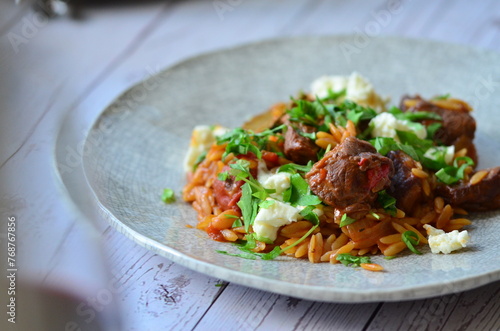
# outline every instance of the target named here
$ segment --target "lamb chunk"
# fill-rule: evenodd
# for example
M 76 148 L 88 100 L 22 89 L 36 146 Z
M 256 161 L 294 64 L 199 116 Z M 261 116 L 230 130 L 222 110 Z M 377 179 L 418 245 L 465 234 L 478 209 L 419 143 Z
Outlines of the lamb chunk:
M 444 199 L 448 203 L 454 206 L 463 208 L 469 211 L 483 211 L 499 209 L 500 207 L 500 167 L 494 167 L 496 168 L 485 169 L 489 173 L 480 182 L 474 185 L 467 183 L 460 183 L 450 186 L 442 184 L 436 188 L 436 194 Z
M 377 197 L 378 192 L 388 187 L 394 171 L 391 160 L 377 153 L 376 149 L 369 143 L 353 137 L 348 137 L 327 154 L 312 167 L 311 171 L 306 174 L 306 178 L 312 191 L 326 203 L 338 209 L 352 218 L 358 219 L 364 216 L 372 207 Z
M 470 114 L 471 107 L 466 103 L 460 100 L 455 99 L 443 100 L 434 100 L 428 101 L 423 99 L 418 95 L 414 97 L 403 96 L 400 106 L 402 110 L 411 112 L 424 111 L 436 113 L 442 117 L 442 127 L 437 130 L 433 138 L 446 145 L 454 145 L 457 151 L 465 147 L 468 151 L 467 155 L 473 159 L 477 165 L 477 155 L 473 140 L 475 135 L 476 123 L 474 119 Z M 425 120 L 421 123 L 428 125 L 434 122 L 434 120 Z
M 412 173 L 412 168 L 417 168 L 417 162 L 404 152 L 399 150 L 400 151 L 390 151 L 386 156 L 391 159 L 394 165 L 395 173 L 391 178 L 391 184 L 388 193 L 397 200 L 396 205 L 397 207 L 407 213 L 410 213 L 424 201 L 426 197 L 423 188 L 423 179 L 415 176 Z
M 295 163 L 300 164 L 306 164 L 310 161 L 316 161 L 319 148 L 310 138 L 302 136 L 299 132 L 304 132 L 309 133 L 314 132 L 313 128 L 303 125 L 300 126 L 297 132 L 291 125 L 287 125 L 287 130 L 285 135 L 284 152 L 287 158 Z

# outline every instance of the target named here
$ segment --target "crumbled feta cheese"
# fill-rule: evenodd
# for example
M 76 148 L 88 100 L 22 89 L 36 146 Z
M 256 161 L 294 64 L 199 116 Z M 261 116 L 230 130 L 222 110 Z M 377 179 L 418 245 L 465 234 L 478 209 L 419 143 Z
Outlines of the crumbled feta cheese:
M 404 120 L 399 120 L 392 113 L 383 112 L 374 117 L 370 122 L 370 124 L 373 128 L 371 133 L 372 137 L 389 137 L 394 139 L 399 142 L 396 130 L 413 132 L 418 138 L 422 139 L 426 138 L 427 134 L 426 130 L 424 126 L 418 123 L 412 123 L 408 121 Z
M 265 162 L 260 159 L 258 166 L 258 174 L 257 179 L 260 184 L 266 189 L 274 189 L 276 192 L 269 195 L 273 198 L 282 201 L 283 199 L 283 192 L 289 188 L 291 184 L 290 181 L 290 174 L 285 172 L 276 173 L 277 169 L 270 171 L 268 170 Z
M 444 159 L 445 163 L 449 165 L 453 162 L 455 152 L 455 148 L 452 144 L 452 146 L 438 146 L 429 148 L 425 153 L 424 156 L 430 159 L 437 161 Z
M 201 125 L 197 126 L 193 129 L 189 148 L 185 157 L 184 162 L 184 172 L 191 172 L 195 163 L 200 156 L 204 153 L 208 151 L 212 145 L 216 142 L 216 137 L 220 136 L 227 132 L 226 128 L 219 126 L 211 126 Z
M 322 76 L 311 83 L 311 92 L 313 96 L 317 96 L 319 98 L 324 98 L 328 97 L 330 91 L 336 93 L 340 92 L 344 89 L 346 93 L 345 98 L 339 98 L 339 101 L 346 99 L 350 100 L 364 106 L 371 107 L 380 112 L 385 108 L 386 100 L 383 100 L 380 96 L 376 94 L 372 85 L 368 80 L 356 72 L 354 72 L 349 76 Z
M 276 240 L 278 230 L 281 226 L 295 222 L 301 219 L 300 210 L 287 203 L 285 203 L 274 199 L 274 203 L 270 206 L 266 208 L 261 208 L 257 214 L 253 224 L 253 231 L 260 237 L 266 238 L 272 241 Z
M 425 224 L 424 227 L 426 229 L 428 236 L 428 240 L 432 253 L 437 254 L 441 252 L 445 254 L 449 254 L 453 251 L 458 250 L 466 246 L 470 239 L 469 233 L 465 230 L 460 232 L 457 230 L 447 233 L 442 230 L 434 228 L 431 225 Z

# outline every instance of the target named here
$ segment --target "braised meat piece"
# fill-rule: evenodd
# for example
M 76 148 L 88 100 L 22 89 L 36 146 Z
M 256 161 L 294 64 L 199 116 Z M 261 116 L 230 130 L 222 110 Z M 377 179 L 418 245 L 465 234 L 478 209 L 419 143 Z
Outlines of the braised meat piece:
M 423 179 L 415 176 L 412 172 L 412 168 L 417 168 L 417 162 L 403 151 L 397 150 L 399 151 L 390 151 L 386 156 L 392 160 L 395 171 L 394 176 L 391 177 L 391 184 L 388 193 L 397 200 L 396 206 L 407 213 L 410 213 L 424 201 L 425 195 L 423 188 Z
M 314 142 L 313 140 L 300 134 L 300 132 L 309 133 L 314 132 L 314 128 L 306 125 L 300 125 L 296 130 L 292 125 L 288 125 L 287 130 L 285 135 L 284 150 L 286 157 L 295 163 L 300 164 L 306 164 L 310 161 L 316 161 L 319 148 Z
M 494 168 L 486 169 L 487 174 L 480 182 L 473 185 L 470 183 L 461 183 L 449 186 L 444 184 L 437 187 L 435 191 L 437 195 L 442 197 L 448 203 L 454 206 L 463 208 L 469 211 L 483 211 L 499 209 L 500 207 L 500 167 L 496 167 Z
M 471 109 L 468 104 L 460 100 L 455 99 L 443 100 L 434 100 L 428 101 L 423 99 L 418 95 L 414 97 L 403 96 L 400 107 L 404 111 L 408 111 L 412 112 L 423 111 L 436 113 L 442 117 L 442 127 L 437 130 L 433 138 L 447 146 L 454 145 L 457 151 L 463 148 L 467 148 L 467 155 L 473 159 L 477 165 L 477 155 L 473 140 L 475 135 L 476 123 L 474 119 L 470 114 Z M 425 120 L 421 123 L 428 125 L 434 122 L 434 120 Z
M 392 161 L 388 158 L 380 155 L 372 145 L 365 141 L 360 140 L 354 137 L 348 137 L 327 154 L 312 167 L 311 171 L 306 174 L 306 178 L 312 191 L 326 203 L 338 209 L 352 218 L 358 219 L 362 217 L 370 210 L 376 199 L 378 192 L 388 187 L 390 183 L 390 178 L 394 172 Z

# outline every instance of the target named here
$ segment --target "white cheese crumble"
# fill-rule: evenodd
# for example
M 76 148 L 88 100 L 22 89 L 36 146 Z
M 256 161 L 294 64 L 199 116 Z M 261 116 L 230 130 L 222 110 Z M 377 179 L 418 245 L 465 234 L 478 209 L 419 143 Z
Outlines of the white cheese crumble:
M 449 165 L 453 162 L 455 152 L 455 148 L 452 144 L 452 146 L 440 146 L 432 147 L 427 150 L 423 156 L 433 160 L 438 161 L 441 159 L 444 159 L 445 163 Z
M 260 159 L 258 166 L 258 172 L 257 181 L 266 189 L 274 189 L 276 192 L 269 195 L 273 198 L 282 201 L 283 199 L 283 192 L 289 188 L 291 184 L 290 181 L 290 174 L 286 172 L 282 172 L 278 173 L 277 168 L 270 171 L 268 170 L 265 162 Z
M 470 239 L 469 233 L 465 230 L 460 232 L 457 230 L 447 233 L 442 230 L 434 228 L 431 225 L 425 224 L 424 227 L 426 229 L 428 236 L 428 240 L 432 253 L 437 254 L 441 252 L 445 254 L 449 254 L 453 251 L 458 250 L 466 246 Z
M 381 112 L 385 107 L 387 100 L 383 100 L 380 96 L 376 94 L 372 84 L 365 78 L 356 72 L 354 72 L 349 76 L 322 76 L 313 81 L 311 85 L 311 92 L 314 97 L 323 98 L 328 97 L 330 91 L 336 93 L 346 90 L 345 98 L 339 98 L 339 102 L 345 99 L 350 100 L 364 106 L 373 108 L 379 112 Z
M 399 120 L 392 113 L 383 112 L 374 117 L 370 122 L 370 126 L 373 128 L 371 133 L 372 137 L 389 137 L 399 142 L 396 130 L 401 131 L 408 131 L 414 133 L 418 138 L 422 139 L 426 139 L 427 133 L 425 127 L 419 123 L 415 123 L 404 120 Z
M 200 156 L 204 153 L 209 151 L 210 147 L 216 142 L 216 137 L 221 136 L 229 130 L 221 126 L 213 126 L 201 125 L 197 126 L 193 129 L 189 148 L 186 154 L 184 161 L 184 172 L 191 172 L 195 163 Z
M 260 237 L 266 238 L 273 241 L 277 238 L 277 232 L 280 227 L 302 219 L 299 209 L 288 204 L 280 201 L 269 198 L 265 200 L 273 200 L 274 202 L 272 205 L 266 208 L 261 208 L 257 214 L 253 224 L 253 231 Z

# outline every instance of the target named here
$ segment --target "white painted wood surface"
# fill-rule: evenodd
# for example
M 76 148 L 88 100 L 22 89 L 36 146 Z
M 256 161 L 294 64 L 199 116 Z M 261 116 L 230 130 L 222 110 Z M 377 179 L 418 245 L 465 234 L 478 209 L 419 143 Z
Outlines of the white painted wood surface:
M 0 190 L 0 216 L 15 215 L 19 222 L 20 277 L 43 279 L 46 286 L 59 287 L 72 293 L 83 302 L 108 290 L 114 293 L 114 301 L 105 304 L 118 308 L 121 324 L 110 328 L 128 330 L 214 330 L 218 329 L 265 330 L 496 330 L 500 329 L 500 286 L 499 282 L 470 291 L 431 299 L 396 303 L 328 304 L 290 298 L 226 283 L 181 267 L 140 247 L 102 222 L 91 224 L 69 203 L 54 167 L 54 148 L 61 123 L 70 119 L 71 129 L 84 132 L 103 108 L 128 87 L 170 65 L 199 53 L 268 38 L 299 35 L 371 32 L 376 35 L 397 35 L 433 39 L 500 51 L 500 1 L 350 1 L 248 0 L 141 2 L 125 5 L 103 5 L 84 8 L 84 19 L 77 21 L 62 17 L 47 22 L 37 16 L 26 6 L 17 7 L 5 0 L 0 3 Z M 69 175 L 79 168 L 79 141 L 67 141 L 65 164 Z M 85 120 L 71 123 L 71 116 Z M 224 7 L 216 11 L 214 3 Z M 83 316 L 79 323 L 87 323 Z

